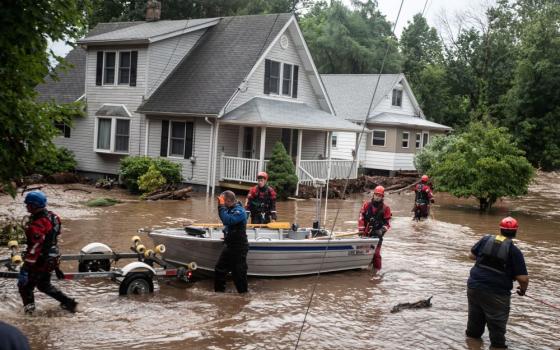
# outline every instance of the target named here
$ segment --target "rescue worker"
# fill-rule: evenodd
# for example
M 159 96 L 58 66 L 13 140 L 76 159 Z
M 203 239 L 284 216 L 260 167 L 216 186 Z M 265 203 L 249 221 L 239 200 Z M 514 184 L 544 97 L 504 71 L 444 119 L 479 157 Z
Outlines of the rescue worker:
M 27 194 L 24 202 L 28 211 L 31 215 L 25 230 L 27 245 L 24 257 L 24 263 L 20 270 L 18 278 L 18 287 L 24 306 L 24 312 L 33 313 L 35 309 L 34 292 L 35 286 L 40 291 L 59 301 L 62 308 L 72 312 L 76 312 L 77 302 L 64 294 L 51 284 L 51 272 L 55 271 L 59 279 L 64 277 L 59 268 L 60 255 L 57 245 L 58 237 L 61 232 L 61 221 L 57 215 L 46 209 L 47 201 L 46 195 L 40 191 L 34 191 Z
M 250 213 L 252 224 L 267 224 L 277 219 L 276 206 L 276 193 L 274 189 L 267 185 L 268 175 L 266 172 L 259 172 L 257 176 L 258 184 L 250 189 L 247 198 L 246 208 Z
M 414 219 L 418 221 L 423 218 L 427 218 L 429 216 L 430 204 L 434 202 L 433 195 L 431 188 L 428 184 L 429 178 L 426 174 L 421 177 L 421 182 L 415 186 L 415 204 L 413 209 L 414 213 Z
M 372 200 L 364 203 L 361 209 L 359 217 L 358 226 L 359 235 L 363 237 L 376 237 L 380 239 L 376 247 L 372 261 L 373 265 L 373 274 L 376 274 L 382 267 L 381 247 L 383 240 L 383 236 L 390 228 L 390 220 L 392 215 L 389 206 L 384 204 L 384 192 L 385 190 L 383 186 L 378 186 L 374 188 Z
M 518 281 L 517 293 L 521 296 L 525 295 L 528 285 L 529 279 L 527 270 L 522 252 L 514 245 L 512 240 L 516 235 L 518 224 L 517 220 L 511 217 L 506 217 L 500 221 L 500 235 L 486 235 L 473 246 L 468 257 L 477 261 L 470 271 L 467 294 L 468 300 L 468 320 L 466 332 L 466 336 L 472 338 L 480 338 L 484 332 L 487 325 L 492 348 L 507 348 L 505 336 L 510 307 L 511 291 L 513 287 L 513 280 Z
M 215 282 L 214 287 L 216 292 L 225 292 L 226 280 L 226 275 L 231 272 L 238 293 L 245 293 L 248 291 L 247 270 L 247 255 L 249 247 L 246 233 L 247 215 L 241 203 L 236 200 L 235 194 L 231 191 L 224 191 L 218 198 L 218 207 L 220 219 L 224 225 L 224 246 L 215 268 Z
M 9 324 L 0 321 L 0 350 L 29 350 L 30 348 L 28 340 L 26 336 L 17 328 Z

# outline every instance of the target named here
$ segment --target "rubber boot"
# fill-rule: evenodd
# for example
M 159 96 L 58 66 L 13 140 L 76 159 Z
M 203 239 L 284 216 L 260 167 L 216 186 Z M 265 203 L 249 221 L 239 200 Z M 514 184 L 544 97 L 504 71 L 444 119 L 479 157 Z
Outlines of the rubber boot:
M 73 299 L 69 299 L 67 302 L 63 303 L 61 303 L 61 308 L 66 310 L 72 313 L 74 313 L 77 311 L 77 307 L 78 303 Z

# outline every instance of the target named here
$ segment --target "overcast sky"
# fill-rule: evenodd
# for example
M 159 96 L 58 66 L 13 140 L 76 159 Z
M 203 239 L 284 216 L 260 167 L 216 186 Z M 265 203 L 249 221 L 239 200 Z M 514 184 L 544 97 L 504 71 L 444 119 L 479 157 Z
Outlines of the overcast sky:
M 428 21 L 429 25 L 440 30 L 441 25 L 439 19 L 445 12 L 450 19 L 456 13 L 461 13 L 467 11 L 476 11 L 486 6 L 495 2 L 494 0 L 426 0 L 404 0 L 404 2 L 395 32 L 399 38 L 402 30 L 413 17 L 417 13 L 421 13 L 425 6 L 424 14 Z M 386 15 L 387 20 L 393 23 L 395 22 L 401 1 L 397 0 L 378 0 L 379 10 Z M 71 47 L 62 42 L 58 42 L 50 45 L 54 52 L 59 55 L 64 56 L 70 51 Z M 348 5 L 352 2 L 349 0 L 344 0 Z

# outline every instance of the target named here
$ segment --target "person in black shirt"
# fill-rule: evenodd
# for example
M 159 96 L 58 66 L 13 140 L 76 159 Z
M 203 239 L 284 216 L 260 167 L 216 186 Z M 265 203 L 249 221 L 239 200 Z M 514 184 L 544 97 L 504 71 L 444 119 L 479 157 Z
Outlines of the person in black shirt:
M 514 218 L 506 217 L 500 223 L 500 235 L 486 235 L 473 246 L 470 253 L 470 258 L 477 261 L 470 271 L 467 294 L 468 300 L 468 318 L 466 336 L 472 338 L 480 338 L 484 332 L 485 326 L 488 327 L 491 344 L 493 348 L 507 348 L 505 336 L 510 309 L 511 290 L 513 289 L 513 279 L 518 282 L 517 294 L 524 296 L 528 286 L 529 278 L 523 255 L 519 249 L 513 244 L 512 240 L 515 236 L 518 229 L 518 223 Z

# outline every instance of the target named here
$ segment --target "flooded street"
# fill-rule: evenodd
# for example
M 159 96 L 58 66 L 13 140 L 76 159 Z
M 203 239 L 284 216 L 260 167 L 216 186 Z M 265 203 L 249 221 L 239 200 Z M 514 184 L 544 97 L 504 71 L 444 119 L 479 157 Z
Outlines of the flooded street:
M 301 327 L 315 284 L 316 289 L 297 349 L 488 349 L 489 343 L 487 331 L 483 337 L 483 343 L 466 343 L 464 333 L 467 317 L 466 281 L 472 264 L 467 255 L 472 245 L 485 233 L 497 233 L 500 219 L 510 214 L 521 222 L 516 243 L 524 253 L 530 277 L 528 296 L 560 306 L 560 175 L 556 173 L 539 174 L 538 182 L 531 186 L 530 194 L 522 199 L 500 201 L 490 213 L 480 214 L 474 201 L 459 200 L 437 192 L 432 220 L 415 224 L 411 219 L 413 193 L 387 195 L 386 202 L 393 210 L 392 230 L 387 233 L 383 246 L 383 272 L 380 280 L 370 281 L 370 271 L 354 271 L 296 278 L 249 279 L 250 294 L 238 296 L 229 281 L 227 294 L 214 294 L 212 280 L 201 280 L 189 285 L 179 282 L 159 283 L 153 296 L 119 297 L 117 285 L 105 280 L 67 281 L 54 283 L 79 301 L 82 312 L 72 315 L 62 311 L 54 300 L 36 292 L 38 312 L 32 316 L 24 316 L 15 280 L 0 280 L 0 319 L 18 327 L 28 336 L 33 349 L 295 349 Z M 217 222 L 216 202 L 200 194 L 185 201 L 127 202 L 103 209 L 90 209 L 79 204 L 85 194 L 75 191 L 64 194 L 71 197 L 72 207 L 57 205 L 57 196 L 64 196 L 60 188 L 48 198 L 53 204 L 50 209 L 61 213 L 64 228 L 61 246 L 64 253 L 76 253 L 86 244 L 94 241 L 106 243 L 118 251 L 127 251 L 132 237 L 138 228 L 176 226 L 186 217 L 203 222 Z M 511 349 L 560 349 L 560 311 L 531 298 L 514 295 L 506 337 Z M 338 231 L 355 231 L 359 208 L 369 195 L 363 194 L 344 200 L 329 200 L 326 227 Z M 279 220 L 310 226 L 315 217 L 315 201 L 282 201 L 278 205 Z M 412 302 L 431 297 L 433 308 L 390 313 L 391 307 L 402 302 Z M 24 212 L 21 205 L 6 206 L 7 199 L 2 197 L 2 211 L 9 207 Z M 69 271 L 77 267 L 64 263 L 63 270 Z M 151 249 L 150 239 L 145 234 L 143 239 Z M 113 192 L 100 192 L 105 196 L 112 196 Z M 0 255 L 7 255 L 5 248 Z

